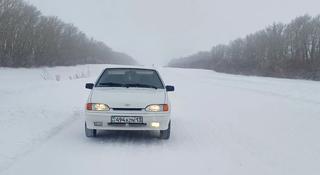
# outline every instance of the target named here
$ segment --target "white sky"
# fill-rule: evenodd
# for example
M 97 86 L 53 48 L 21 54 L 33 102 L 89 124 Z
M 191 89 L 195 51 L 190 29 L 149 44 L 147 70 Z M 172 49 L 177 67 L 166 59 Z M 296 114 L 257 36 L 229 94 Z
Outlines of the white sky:
M 261 29 L 274 22 L 289 22 L 296 17 L 307 13 L 311 15 L 316 15 L 320 14 L 320 0 L 26 0 L 36 6 L 46 15 L 54 15 L 66 22 L 75 24 L 81 31 L 85 32 L 88 36 L 104 42 L 110 47 L 117 51 L 125 52 L 133 57 L 142 64 L 158 64 L 163 65 L 167 63 L 170 59 L 188 55 L 203 50 L 210 50 L 212 46 L 219 44 L 225 44 L 232 40 Z

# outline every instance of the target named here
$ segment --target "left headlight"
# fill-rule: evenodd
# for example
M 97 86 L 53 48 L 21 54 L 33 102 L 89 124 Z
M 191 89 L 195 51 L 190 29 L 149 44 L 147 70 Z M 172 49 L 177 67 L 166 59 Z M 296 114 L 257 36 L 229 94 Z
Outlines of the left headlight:
M 169 107 L 168 104 L 162 104 L 160 105 L 150 105 L 145 108 L 146 111 L 151 112 L 165 112 L 169 111 Z
M 86 109 L 92 111 L 109 111 L 110 109 L 108 105 L 100 103 L 87 103 Z

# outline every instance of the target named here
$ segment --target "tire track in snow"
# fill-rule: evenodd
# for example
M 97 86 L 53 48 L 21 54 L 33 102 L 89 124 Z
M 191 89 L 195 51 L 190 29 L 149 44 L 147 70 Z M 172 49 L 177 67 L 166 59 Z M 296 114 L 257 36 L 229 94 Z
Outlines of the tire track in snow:
M 19 161 L 19 159 L 31 153 L 37 148 L 41 145 L 46 142 L 50 139 L 58 134 L 65 128 L 73 123 L 74 123 L 74 121 L 80 120 L 83 115 L 83 112 L 79 110 L 80 111 L 74 111 L 73 114 L 59 125 L 50 129 L 47 131 L 45 131 L 45 134 L 39 137 L 35 138 L 33 138 L 29 145 L 26 146 L 26 149 L 14 155 L 9 157 L 10 156 L 1 155 L 0 153 L 0 157 L 3 157 L 0 159 L 1 161 L 4 157 L 7 161 L 2 162 L 0 166 L 0 173 L 5 171 L 11 167 L 15 162 Z
M 214 74 L 218 74 L 212 70 L 212 75 L 204 77 L 202 76 L 193 77 L 203 84 L 210 84 L 210 86 L 213 84 L 217 85 L 221 87 L 225 87 L 229 88 L 238 89 L 249 91 L 261 94 L 267 96 L 271 96 L 284 98 L 289 100 L 293 100 L 299 102 L 309 103 L 311 104 L 318 105 L 320 104 L 320 100 L 312 99 L 301 97 L 296 97 L 292 95 L 279 92 L 267 90 L 260 87 L 255 88 L 252 86 L 256 85 L 264 87 L 262 86 L 265 84 L 277 86 L 282 84 L 273 83 L 267 81 L 268 80 L 274 80 L 272 79 L 278 80 L 278 79 L 266 77 L 255 77 L 253 78 L 268 79 L 265 81 L 267 82 L 262 81 L 258 81 L 254 79 L 250 80 L 251 77 L 248 77 L 242 76 L 247 79 L 241 79 L 232 77 L 232 76 L 236 76 L 243 77 L 240 75 L 222 74 L 226 76 L 224 77 L 219 77 Z M 177 74 L 182 77 L 186 77 L 185 76 L 181 71 L 175 71 L 175 74 Z M 241 86 L 235 85 L 230 85 L 227 83 L 222 83 L 225 82 L 230 82 L 234 84 L 234 80 L 235 81 Z M 301 81 L 299 80 L 291 80 L 285 79 L 283 80 L 294 81 Z M 206 72 L 211 70 L 203 70 L 203 72 Z M 319 91 L 320 89 L 320 83 L 319 85 Z M 305 80 L 300 80 L 303 81 L 307 81 Z
M 279 93 L 265 90 L 263 90 L 252 88 L 237 86 L 228 85 L 214 82 L 213 83 L 221 87 L 225 87 L 229 88 L 245 90 L 248 91 L 253 92 L 267 96 L 271 96 L 284 98 L 289 100 L 293 100 L 298 102 L 311 103 L 309 104 L 319 105 L 320 103 L 320 101 L 313 100 L 305 98 L 300 97 L 296 97 Z M 206 83 L 204 82 L 203 82 L 201 83 Z

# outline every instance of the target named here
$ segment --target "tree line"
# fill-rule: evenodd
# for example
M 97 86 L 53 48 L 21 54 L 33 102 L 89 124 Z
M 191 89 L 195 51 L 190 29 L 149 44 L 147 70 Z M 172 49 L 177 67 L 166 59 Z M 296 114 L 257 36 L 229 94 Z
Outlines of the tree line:
M 320 80 L 320 16 L 312 17 L 308 15 L 304 15 L 296 18 L 288 24 L 279 23 L 275 23 L 257 32 L 235 40 L 226 45 L 218 45 L 213 47 L 211 51 L 202 52 L 189 56 L 177 59 L 173 59 L 168 65 L 172 67 L 193 68 L 201 68 L 214 70 L 218 72 L 237 74 L 249 75 L 266 76 L 286 78 L 294 78 L 303 79 Z
M 65 23 L 56 17 L 42 15 L 38 9 L 22 0 L 0 0 L 0 67 L 28 67 L 69 65 L 84 64 L 106 63 L 119 64 L 136 64 L 135 60 L 129 56 L 123 53 L 119 53 L 114 51 L 103 43 L 88 37 L 76 27 L 74 25 Z

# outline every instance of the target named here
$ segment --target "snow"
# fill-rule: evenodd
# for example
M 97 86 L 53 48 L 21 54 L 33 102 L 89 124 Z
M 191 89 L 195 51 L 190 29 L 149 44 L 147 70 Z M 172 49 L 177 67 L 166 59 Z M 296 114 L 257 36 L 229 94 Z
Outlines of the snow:
M 160 71 L 164 78 L 166 83 L 175 85 L 177 91 L 171 94 L 171 100 L 173 105 L 172 118 L 172 134 L 170 140 L 166 141 L 157 139 L 157 133 L 135 132 L 101 132 L 98 138 L 89 139 L 84 136 L 83 127 L 83 107 L 89 92 L 84 87 L 85 82 L 93 82 L 101 71 L 106 65 L 86 65 L 84 66 L 26 69 L 16 69 L 0 68 L 0 79 L 1 83 L 0 90 L 0 174 L 8 175 L 15 174 L 91 174 L 96 173 L 111 174 L 238 174 L 242 175 L 255 174 L 289 175 L 302 174 L 315 175 L 320 173 L 320 141 L 318 137 L 320 129 L 320 83 L 311 81 L 240 76 L 216 73 L 212 71 L 204 70 L 161 68 Z

